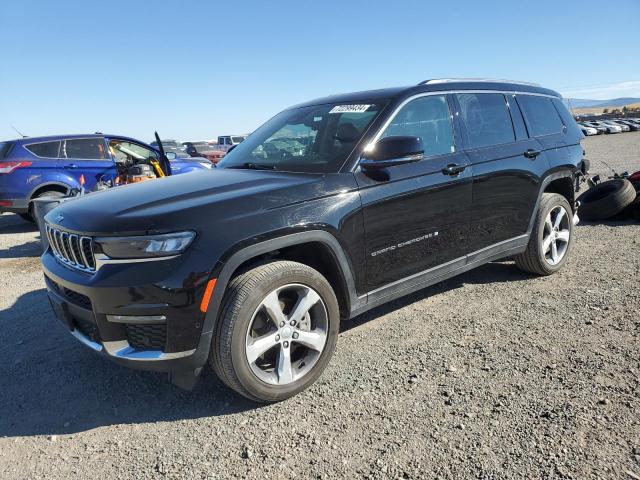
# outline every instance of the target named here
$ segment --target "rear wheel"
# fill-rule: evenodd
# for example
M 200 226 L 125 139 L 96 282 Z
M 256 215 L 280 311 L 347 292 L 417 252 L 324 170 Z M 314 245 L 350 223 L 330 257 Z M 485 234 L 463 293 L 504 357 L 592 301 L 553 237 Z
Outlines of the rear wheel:
M 294 395 L 310 386 L 320 375 L 332 356 L 337 338 L 339 322 L 338 304 L 335 294 L 326 279 L 317 271 L 303 264 L 289 261 L 277 261 L 256 267 L 232 279 L 223 300 L 211 351 L 209 362 L 215 372 L 227 385 L 241 394 L 255 401 L 272 402 L 283 400 Z
M 560 270 L 566 261 L 573 241 L 573 227 L 572 210 L 566 198 L 561 195 L 553 193 L 543 193 L 527 248 L 524 252 L 515 257 L 516 265 L 522 270 L 540 275 L 550 275 Z

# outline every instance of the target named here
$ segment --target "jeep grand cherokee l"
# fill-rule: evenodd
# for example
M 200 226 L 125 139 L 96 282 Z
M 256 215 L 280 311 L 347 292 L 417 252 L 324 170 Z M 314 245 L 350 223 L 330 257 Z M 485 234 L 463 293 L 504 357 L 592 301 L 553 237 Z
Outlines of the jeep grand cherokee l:
M 583 165 L 582 134 L 556 92 L 530 84 L 492 81 L 437 80 L 411 86 L 333 96 L 298 105 L 276 115 L 236 147 L 214 170 L 118 188 L 64 203 L 45 217 L 51 248 L 41 256 L 51 305 L 70 333 L 87 346 L 121 365 L 168 372 L 176 383 L 188 387 L 207 363 L 228 386 L 256 401 L 279 401 L 302 391 L 317 379 L 333 354 L 340 321 L 483 264 L 511 256 L 518 267 L 538 275 L 555 274 L 567 261 L 573 238 L 576 178 Z

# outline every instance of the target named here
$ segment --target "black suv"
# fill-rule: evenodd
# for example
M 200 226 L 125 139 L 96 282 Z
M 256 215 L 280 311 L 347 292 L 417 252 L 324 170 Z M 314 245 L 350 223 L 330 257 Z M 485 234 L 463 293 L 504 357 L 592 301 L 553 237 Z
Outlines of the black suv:
M 49 246 L 42 259 L 50 300 L 58 317 L 79 341 L 121 365 L 169 372 L 175 384 L 191 386 L 207 362 L 228 386 L 255 401 L 278 401 L 302 391 L 318 378 L 333 354 L 340 321 L 483 264 L 511 256 L 519 267 L 534 274 L 549 275 L 561 269 L 572 245 L 577 178 L 585 163 L 580 141 L 584 137 L 556 92 L 526 83 L 483 80 L 429 80 L 414 86 L 331 96 L 292 107 L 276 115 L 248 137 L 211 171 L 176 176 L 93 194 L 64 203 L 45 216 Z

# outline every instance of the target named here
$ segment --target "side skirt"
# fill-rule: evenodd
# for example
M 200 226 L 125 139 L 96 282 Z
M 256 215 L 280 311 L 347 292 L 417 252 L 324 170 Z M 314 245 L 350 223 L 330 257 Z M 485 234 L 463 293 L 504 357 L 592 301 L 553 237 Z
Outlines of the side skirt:
M 490 246 L 446 263 L 376 289 L 358 298 L 358 301 L 351 313 L 351 318 L 383 304 L 456 276 L 484 264 L 523 252 L 526 248 L 530 236 L 526 234 Z

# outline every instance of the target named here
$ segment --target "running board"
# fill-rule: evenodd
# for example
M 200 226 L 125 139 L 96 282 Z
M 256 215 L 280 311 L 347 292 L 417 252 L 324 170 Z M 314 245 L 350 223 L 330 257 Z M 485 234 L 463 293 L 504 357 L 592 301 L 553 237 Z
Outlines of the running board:
M 448 279 L 473 269 L 483 264 L 521 253 L 526 249 L 529 239 L 528 235 L 521 236 L 498 243 L 446 263 L 384 286 L 370 292 L 360 298 L 363 302 L 350 312 L 352 318 L 371 309 L 391 301 Z

